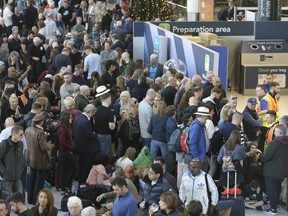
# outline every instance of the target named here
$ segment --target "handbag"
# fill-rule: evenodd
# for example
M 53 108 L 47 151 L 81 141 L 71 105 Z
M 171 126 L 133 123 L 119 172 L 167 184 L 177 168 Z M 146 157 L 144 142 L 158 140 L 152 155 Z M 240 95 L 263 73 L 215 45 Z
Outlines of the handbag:
M 211 206 L 211 192 L 209 190 L 208 184 L 207 173 L 205 173 L 205 177 L 206 189 L 208 197 L 209 203 L 208 207 L 209 205 L 208 211 Z M 210 214 L 209 216 L 219 216 L 220 214 L 219 215 L 219 211 L 216 205 L 214 208 L 214 210 L 212 215 Z

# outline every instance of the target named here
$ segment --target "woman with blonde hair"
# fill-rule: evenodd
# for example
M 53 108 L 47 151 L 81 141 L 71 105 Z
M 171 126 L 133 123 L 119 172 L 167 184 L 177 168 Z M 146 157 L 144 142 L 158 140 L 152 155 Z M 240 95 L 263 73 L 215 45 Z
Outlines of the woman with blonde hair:
M 119 158 L 116 162 L 116 167 L 119 167 L 124 170 L 127 167 L 125 166 L 132 165 L 133 167 L 133 162 L 135 159 L 136 153 L 136 149 L 132 147 L 129 147 L 125 152 L 124 156 Z
M 233 113 L 234 113 L 233 108 L 233 107 L 228 104 L 227 104 L 223 106 L 220 113 L 220 121 L 218 123 L 218 127 L 223 130 L 224 128 L 223 129 L 223 124 L 226 120 L 227 123 L 228 121 L 231 122 Z
M 121 92 L 120 96 L 120 100 L 118 104 L 115 109 L 115 114 L 118 120 L 122 117 L 120 115 L 124 109 L 125 110 L 128 112 L 129 115 L 130 111 L 130 93 L 128 91 L 125 91 Z
M 165 102 L 164 101 L 160 101 L 157 107 L 157 111 L 156 115 L 153 115 L 151 119 L 147 130 L 151 135 L 152 136 L 151 141 L 150 154 L 153 159 L 155 159 L 158 153 L 159 149 L 160 149 L 162 157 L 166 159 L 167 160 L 168 151 L 168 147 L 166 137 L 166 123 L 167 119 L 166 110 L 167 107 Z
M 9 99 L 9 107 L 7 107 L 3 110 L 2 111 L 1 119 L 3 123 L 5 122 L 6 118 L 11 117 L 13 118 L 15 123 L 19 122 L 22 118 L 24 114 L 23 108 L 22 110 L 18 104 L 19 100 L 16 94 L 12 94 Z

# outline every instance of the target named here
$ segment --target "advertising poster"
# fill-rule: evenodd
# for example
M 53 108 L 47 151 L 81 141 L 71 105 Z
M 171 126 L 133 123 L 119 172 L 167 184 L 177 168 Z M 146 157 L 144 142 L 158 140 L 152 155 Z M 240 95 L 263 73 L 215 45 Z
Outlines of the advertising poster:
M 213 0 L 201 0 L 200 7 L 200 21 L 213 21 Z
M 286 74 L 273 74 L 274 78 L 274 81 L 279 83 L 280 84 L 280 88 L 285 88 L 286 86 Z M 266 82 L 266 78 L 267 74 L 259 74 L 258 77 L 258 85 L 261 85 L 266 84 L 267 80 Z

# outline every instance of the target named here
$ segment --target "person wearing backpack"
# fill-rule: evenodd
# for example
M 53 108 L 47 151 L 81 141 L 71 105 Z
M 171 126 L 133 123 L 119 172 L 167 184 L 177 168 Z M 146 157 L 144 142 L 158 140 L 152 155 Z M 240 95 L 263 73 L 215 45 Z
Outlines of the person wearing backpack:
M 166 127 L 166 137 L 167 143 L 169 142 L 171 135 L 177 128 L 177 123 L 175 117 L 176 113 L 176 109 L 174 105 L 171 105 L 167 107 L 166 112 L 167 116 Z M 167 161 L 167 172 L 168 172 L 173 175 L 175 175 L 175 167 L 176 153 L 172 151 L 169 150 L 168 152 Z
M 227 185 L 227 172 L 234 170 L 238 171 L 237 172 L 237 185 L 238 185 L 244 182 L 244 171 L 242 166 L 240 162 L 246 158 L 246 153 L 244 147 L 240 145 L 241 143 L 241 134 L 238 130 L 233 130 L 229 138 L 222 147 L 217 158 L 217 162 L 222 165 L 222 169 L 220 173 L 220 177 L 218 185 L 223 186 L 223 187 Z M 234 175 L 230 175 L 230 185 L 233 185 L 235 181 Z

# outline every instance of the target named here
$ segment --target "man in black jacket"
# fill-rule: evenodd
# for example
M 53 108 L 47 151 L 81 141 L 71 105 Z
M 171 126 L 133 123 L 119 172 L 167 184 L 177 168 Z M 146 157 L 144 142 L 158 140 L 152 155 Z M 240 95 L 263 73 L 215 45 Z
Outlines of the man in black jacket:
M 3 180 L 1 181 L 2 193 L 2 198 L 5 199 L 13 192 L 23 192 L 22 188 L 22 184 L 20 178 L 22 170 L 23 162 L 24 159 L 23 154 L 23 145 L 22 141 L 23 133 L 23 128 L 19 126 L 14 126 L 11 131 L 11 136 L 7 139 L 3 140 L 0 144 L 0 170 Z
M 269 144 L 265 152 L 258 157 L 262 160 L 263 164 L 263 171 L 265 178 L 265 182 L 267 191 L 270 201 L 270 208 L 265 211 L 268 213 L 273 214 L 277 214 L 277 206 L 279 203 L 279 199 L 281 191 L 281 184 L 284 178 L 288 176 L 288 166 L 284 165 L 288 163 L 288 137 L 285 136 L 286 132 L 286 128 L 282 125 L 277 125 L 274 131 L 275 137 Z M 259 149 L 259 153 L 261 153 L 260 151 Z

